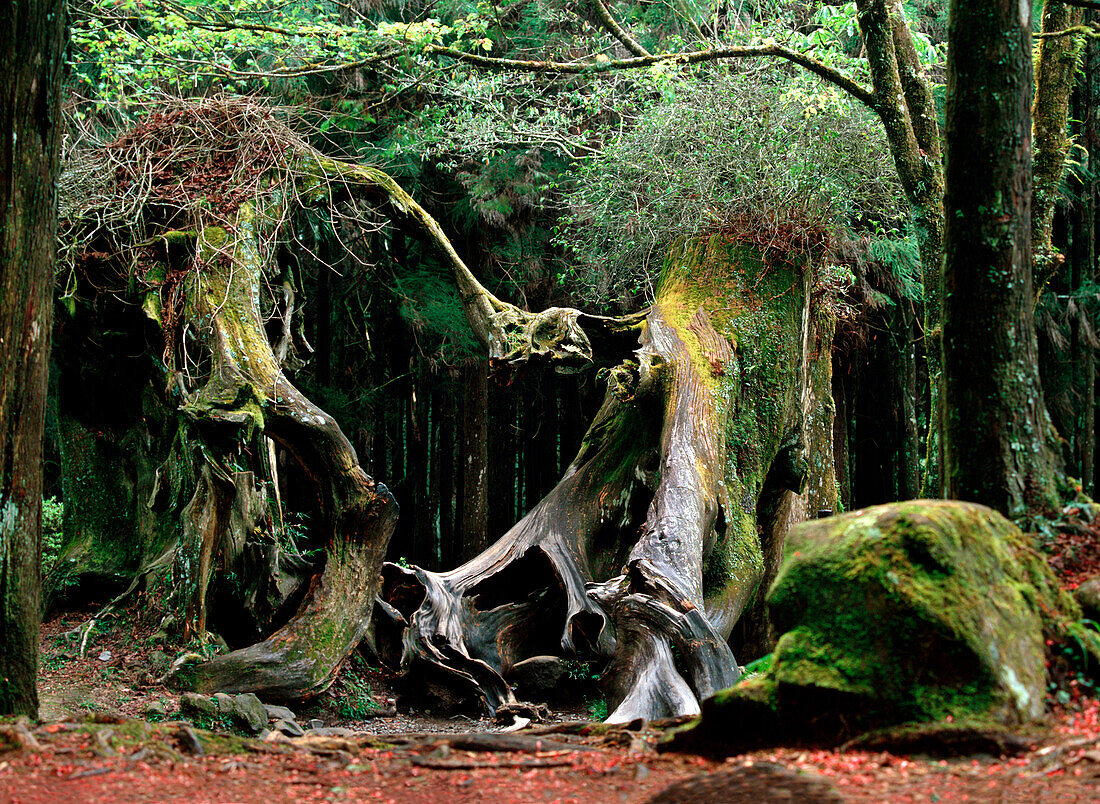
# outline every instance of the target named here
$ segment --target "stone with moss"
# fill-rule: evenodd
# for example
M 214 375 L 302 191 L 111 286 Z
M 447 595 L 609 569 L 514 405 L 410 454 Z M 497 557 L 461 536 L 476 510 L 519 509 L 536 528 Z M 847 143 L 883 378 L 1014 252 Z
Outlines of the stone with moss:
M 915 722 L 1015 726 L 1042 717 L 1046 680 L 1044 639 L 1073 637 L 1100 656 L 1098 639 L 1079 626 L 1080 611 L 1022 532 L 1001 515 L 980 505 L 945 501 L 913 501 L 880 506 L 792 528 L 783 563 L 768 595 L 770 617 L 781 635 L 768 670 L 705 701 L 701 718 L 670 737 L 671 746 L 718 753 L 770 742 L 837 743 L 871 730 Z

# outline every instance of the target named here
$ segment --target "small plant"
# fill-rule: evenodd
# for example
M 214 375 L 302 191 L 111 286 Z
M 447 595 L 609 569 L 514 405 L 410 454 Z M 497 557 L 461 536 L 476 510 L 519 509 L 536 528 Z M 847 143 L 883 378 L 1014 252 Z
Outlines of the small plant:
M 191 718 L 192 724 L 197 728 L 204 730 L 213 732 L 228 733 L 245 736 L 245 732 L 239 728 L 234 720 L 231 716 L 223 714 L 217 714 L 213 715 L 198 715 Z
M 607 701 L 601 698 L 589 702 L 588 711 L 591 720 L 603 722 L 609 716 L 609 709 Z
M 562 660 L 562 665 L 568 678 L 574 681 L 580 681 L 585 682 L 598 680 L 600 674 L 596 667 L 594 662 L 584 660 L 567 658 Z
M 41 563 L 43 572 L 47 572 L 52 568 L 60 553 L 63 537 L 63 517 L 64 505 L 54 497 L 42 500 L 42 540 Z
M 173 711 L 169 711 L 166 707 L 164 711 L 159 711 L 155 709 L 149 709 L 142 715 L 147 722 L 153 723 L 167 721 L 175 721 L 183 718 L 182 713 L 177 709 Z
M 348 665 L 343 677 L 343 693 L 335 709 L 340 717 L 346 720 L 362 720 L 373 716 L 380 710 L 380 706 L 376 700 L 369 681 L 363 674 L 362 660 L 357 657 Z
M 57 671 L 61 669 L 70 661 L 70 657 L 63 653 L 50 653 L 42 657 L 41 669 L 48 671 Z
M 361 720 L 373 716 L 380 708 L 379 704 L 374 700 L 369 688 L 354 687 L 349 692 L 348 696 L 341 701 L 337 709 L 339 716 L 346 720 Z
M 770 653 L 747 664 L 742 667 L 742 680 L 766 673 L 772 666 L 774 654 Z

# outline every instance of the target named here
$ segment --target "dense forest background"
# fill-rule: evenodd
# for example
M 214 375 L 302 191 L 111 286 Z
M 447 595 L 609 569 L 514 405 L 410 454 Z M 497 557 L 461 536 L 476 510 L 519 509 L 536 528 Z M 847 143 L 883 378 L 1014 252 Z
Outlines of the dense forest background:
M 663 412 L 634 405 L 649 376 L 668 387 L 693 387 L 716 399 L 717 450 L 694 409 L 686 423 L 699 451 L 686 488 L 700 492 L 687 617 L 722 590 L 731 615 L 713 614 L 717 664 L 737 672 L 725 638 L 746 611 L 733 643 L 745 659 L 766 653 L 769 641 L 754 588 L 768 581 L 782 547 L 780 498 L 823 483 L 821 515 L 906 498 L 946 496 L 987 502 L 1051 542 L 1070 502 L 1096 493 L 1096 25 L 1091 3 L 1047 2 L 1032 15 L 1036 58 L 1034 199 L 994 219 L 966 170 L 984 170 L 982 154 L 941 162 L 941 130 L 948 144 L 982 75 L 947 61 L 948 11 L 933 2 L 507 3 L 85 1 L 72 3 L 64 88 L 58 267 L 46 431 L 45 609 L 91 598 L 106 600 L 144 583 L 163 610 L 163 625 L 206 660 L 224 648 L 269 646 L 272 629 L 297 629 L 304 645 L 340 644 L 295 691 L 310 695 L 328 683 L 368 628 L 382 550 L 389 543 L 383 609 L 407 625 L 402 577 L 431 586 L 431 574 L 480 555 L 575 472 L 575 457 L 625 443 L 630 423 L 640 435 L 603 488 L 622 481 L 621 513 L 592 480 L 593 540 L 620 513 L 624 529 L 663 536 L 661 505 L 630 496 L 668 487 L 676 405 Z M 593 573 L 586 552 L 574 569 L 584 616 L 615 607 L 632 584 L 667 603 L 680 594 L 624 568 L 630 541 L 621 533 Z M 698 334 L 674 386 L 658 341 L 661 317 Z M 560 648 L 608 659 L 612 648 L 572 645 L 572 607 Z M 828 421 L 829 456 L 807 441 L 814 422 Z M 1023 127 L 1002 108 L 989 117 L 1024 144 Z M 669 429 L 652 457 L 641 445 L 665 416 Z M 1009 343 L 1007 357 L 967 355 L 988 343 Z M 1012 237 L 957 219 L 968 209 Z M 621 358 L 621 343 L 646 332 L 634 357 Z M 997 178 L 1031 185 L 1031 165 Z
M 866 71 L 854 4 L 779 2 L 572 4 L 538 3 L 233 3 L 223 8 L 194 3 L 74 2 L 66 156 L 112 140 L 168 98 L 243 93 L 275 105 L 325 153 L 377 165 L 390 173 L 436 217 L 480 280 L 496 295 L 531 309 L 579 305 L 591 313 L 621 313 L 645 305 L 668 246 L 675 238 L 736 225 L 814 245 L 825 253 L 838 313 L 833 379 L 837 469 L 842 505 L 848 509 L 920 495 L 928 417 L 924 285 L 914 231 L 879 122 L 862 104 L 800 66 L 776 59 L 739 59 L 682 65 L 670 58 L 639 69 L 568 75 L 523 71 L 450 59 L 449 49 L 497 59 L 566 61 L 592 55 L 606 63 L 648 54 L 768 41 L 808 54 L 857 78 Z M 368 472 L 390 485 L 403 510 L 389 557 L 431 568 L 451 567 L 497 538 L 553 486 L 573 456 L 601 396 L 585 378 L 532 373 L 510 386 L 491 381 L 444 265 L 417 239 L 366 214 L 338 218 L 303 210 L 279 257 L 302 305 L 301 341 L 314 349 L 293 374 L 301 389 L 342 424 Z M 1069 168 L 1059 189 L 1052 241 L 1065 260 L 1040 292 L 1036 309 L 1044 390 L 1068 474 L 1096 494 L 1096 179 L 1089 155 L 1096 142 L 1094 47 L 1083 47 L 1071 104 Z M 66 466 L 77 431 L 124 460 L 119 407 L 83 405 L 88 389 L 67 379 L 66 360 L 84 360 L 80 339 L 90 339 L 118 360 L 117 333 L 81 330 L 76 279 L 62 270 L 46 495 L 63 501 L 86 492 Z M 904 4 L 942 114 L 946 9 L 938 2 Z M 290 490 L 291 527 L 306 528 L 310 504 Z M 100 375 L 114 385 L 120 366 L 103 365 Z

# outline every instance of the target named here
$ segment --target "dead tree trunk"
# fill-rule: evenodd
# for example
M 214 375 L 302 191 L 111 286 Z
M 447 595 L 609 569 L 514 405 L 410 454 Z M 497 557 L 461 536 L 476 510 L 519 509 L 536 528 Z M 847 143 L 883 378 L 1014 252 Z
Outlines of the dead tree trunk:
M 404 629 L 402 669 L 421 686 L 447 700 L 476 696 L 491 710 L 515 701 L 506 679 L 519 660 L 544 654 L 598 661 L 616 722 L 698 712 L 700 699 L 737 681 L 739 670 L 727 638 L 781 553 L 785 518 L 804 517 L 805 507 L 834 507 L 835 493 L 831 447 L 831 322 L 814 303 L 808 264 L 763 257 L 752 247 L 718 236 L 677 246 L 666 262 L 654 307 L 643 315 L 605 320 L 558 308 L 525 317 L 509 310 L 491 316 L 492 362 L 498 373 L 535 360 L 574 366 L 589 359 L 605 365 L 606 396 L 578 454 L 558 485 L 500 540 L 463 566 L 444 574 L 386 564 L 381 617 Z M 767 492 L 803 492 L 810 457 L 813 463 L 812 502 L 772 507 L 762 520 L 757 507 Z

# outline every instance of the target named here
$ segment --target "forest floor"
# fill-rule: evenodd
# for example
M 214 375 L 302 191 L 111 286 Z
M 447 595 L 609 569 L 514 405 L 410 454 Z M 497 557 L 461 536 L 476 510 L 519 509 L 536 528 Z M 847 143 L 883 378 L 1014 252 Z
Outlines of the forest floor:
M 40 685 L 42 725 L 22 727 L 0 724 L 0 802 L 288 802 L 311 801 L 388 802 L 577 802 L 644 802 L 674 782 L 710 772 L 774 764 L 810 774 L 851 802 L 945 802 L 950 801 L 1059 802 L 1100 800 L 1100 700 L 1084 675 L 1053 672 L 1061 685 L 1051 691 L 1048 721 L 1025 734 L 1027 747 L 1014 756 L 977 755 L 949 758 L 881 752 L 773 748 L 716 760 L 656 751 L 659 728 L 610 729 L 575 723 L 600 716 L 601 702 L 582 699 L 555 714 L 554 723 L 504 736 L 490 720 L 438 717 L 426 712 L 394 712 L 388 678 L 356 656 L 329 691 L 312 703 L 295 707 L 299 723 L 325 727 L 293 740 L 275 732 L 263 740 L 244 736 L 229 723 L 182 717 L 178 694 L 157 681 L 167 668 L 169 647 L 141 614 L 147 609 L 140 598 L 98 624 L 81 654 L 77 629 L 93 612 L 69 612 L 43 625 Z M 1100 571 L 1100 526 L 1060 536 L 1050 562 L 1069 589 Z M 765 784 L 746 799 L 692 796 L 682 801 L 774 800 Z M 1051 646 L 1057 671 L 1058 650 L 1071 651 L 1073 646 Z

